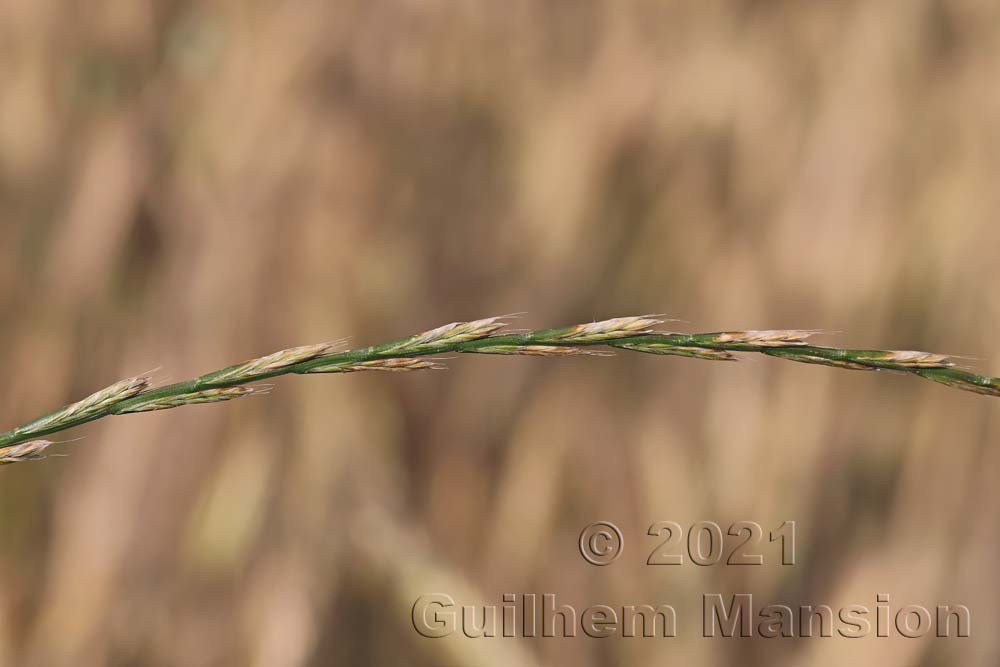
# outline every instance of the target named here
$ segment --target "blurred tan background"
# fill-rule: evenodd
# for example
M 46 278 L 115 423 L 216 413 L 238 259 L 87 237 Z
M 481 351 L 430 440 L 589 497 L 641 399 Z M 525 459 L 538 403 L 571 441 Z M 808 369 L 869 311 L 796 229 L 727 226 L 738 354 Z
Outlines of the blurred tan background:
M 930 350 L 972 356 L 977 367 L 1000 373 L 1000 225 L 1000 5 L 986 0 L 618 2 L 236 1 L 190 2 L 3 0 L 0 6 L 0 340 L 2 428 L 10 427 L 126 376 L 159 366 L 158 381 L 178 380 L 283 347 L 347 336 L 363 346 L 455 321 L 524 310 L 520 326 L 545 327 L 650 311 L 686 320 L 685 330 L 792 327 L 835 329 L 834 343 Z M 0 470 L 0 665 L 794 665 L 992 665 L 1000 662 L 997 562 L 1000 557 L 1000 402 L 907 377 L 847 372 L 753 357 L 738 365 L 620 353 L 612 359 L 460 358 L 449 372 L 279 379 L 271 397 L 97 422 L 67 435 L 87 437 L 52 459 Z M 703 640 L 698 610 L 683 606 L 708 592 L 750 592 L 765 602 L 874 606 L 876 593 L 890 593 L 894 604 L 967 604 L 973 613 L 970 639 Z M 553 593 L 577 606 L 673 602 L 681 615 L 677 639 L 421 639 L 409 622 L 414 600 L 439 591 L 464 604 L 500 604 L 503 592 Z M 798 522 L 797 566 L 648 568 L 650 522 L 746 519 L 772 529 L 786 519 Z M 626 552 L 610 567 L 591 568 L 576 551 L 580 529 L 598 519 L 614 520 L 625 532 Z

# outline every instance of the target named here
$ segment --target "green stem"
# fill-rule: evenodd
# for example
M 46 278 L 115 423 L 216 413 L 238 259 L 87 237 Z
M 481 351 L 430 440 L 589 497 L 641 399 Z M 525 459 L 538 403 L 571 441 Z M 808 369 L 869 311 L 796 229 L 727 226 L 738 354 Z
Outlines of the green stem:
M 287 374 L 306 374 L 341 364 L 345 366 L 382 360 L 430 356 L 451 353 L 483 353 L 492 348 L 520 349 L 534 346 L 588 348 L 601 346 L 662 354 L 679 354 L 685 350 L 733 352 L 755 352 L 795 361 L 841 366 L 846 368 L 901 371 L 962 389 L 996 396 L 1000 394 L 1000 378 L 981 375 L 947 365 L 937 356 L 926 366 L 902 353 L 877 350 L 845 349 L 808 345 L 795 340 L 787 345 L 772 341 L 760 341 L 745 335 L 759 332 L 675 334 L 644 331 L 633 334 L 626 330 L 582 338 L 567 335 L 574 328 L 560 328 L 499 335 L 486 334 L 472 340 L 452 340 L 445 336 L 440 340 L 414 342 L 412 337 L 369 347 L 332 353 L 265 371 L 256 371 L 250 376 L 237 374 L 219 378 L 227 372 L 240 369 L 242 365 L 233 366 L 187 381 L 147 390 L 82 416 L 46 424 L 46 416 L 0 435 L 0 449 L 88 423 L 108 416 L 128 413 L 151 401 L 166 401 L 209 390 L 229 389 Z M 795 332 L 763 332 L 779 334 Z

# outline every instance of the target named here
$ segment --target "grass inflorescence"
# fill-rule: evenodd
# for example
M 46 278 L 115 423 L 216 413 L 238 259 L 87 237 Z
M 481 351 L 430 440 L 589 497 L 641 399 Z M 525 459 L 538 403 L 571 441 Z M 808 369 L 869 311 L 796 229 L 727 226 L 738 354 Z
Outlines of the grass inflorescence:
M 343 350 L 341 341 L 288 349 L 200 376 L 192 380 L 153 389 L 149 375 L 122 380 L 84 399 L 0 435 L 0 465 L 43 458 L 51 442 L 41 437 L 105 417 L 166 409 L 188 405 L 226 401 L 265 391 L 247 384 L 286 374 L 348 373 L 373 370 L 395 372 L 445 368 L 433 355 L 448 353 L 539 356 L 608 355 L 613 349 L 710 360 L 735 361 L 738 353 L 759 353 L 792 361 L 856 370 L 890 370 L 916 375 L 955 388 L 991 396 L 1000 396 L 1000 378 L 980 375 L 961 368 L 948 356 L 926 352 L 835 348 L 813 345 L 809 339 L 820 332 L 812 330 L 757 330 L 686 334 L 655 330 L 664 321 L 653 315 L 618 318 L 561 328 L 509 333 L 502 330 L 508 325 L 502 316 L 449 324 L 412 336 L 371 347 Z

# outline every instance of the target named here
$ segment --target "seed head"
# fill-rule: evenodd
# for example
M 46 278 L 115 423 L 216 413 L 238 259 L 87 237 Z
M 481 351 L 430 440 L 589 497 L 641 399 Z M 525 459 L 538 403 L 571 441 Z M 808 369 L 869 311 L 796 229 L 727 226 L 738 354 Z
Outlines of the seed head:
M 343 341 L 336 341 L 287 349 L 216 372 L 204 376 L 200 379 L 205 382 L 246 382 L 287 368 L 294 365 L 319 358 L 333 353 L 342 346 Z
M 579 342 L 598 342 L 652 333 L 652 327 L 664 322 L 649 315 L 641 316 L 624 317 L 573 326 L 558 333 L 554 337 L 560 340 Z
M 432 360 L 421 358 L 402 357 L 359 362 L 339 362 L 324 366 L 320 366 L 308 369 L 305 373 L 344 373 L 371 370 L 393 372 L 404 372 L 427 369 L 434 370 L 444 370 L 446 367 Z
M 424 351 L 447 344 L 454 344 L 477 340 L 488 337 L 505 326 L 501 316 L 466 322 L 454 322 L 402 340 L 383 349 L 382 352 L 399 353 L 411 353 L 419 351 Z
M 148 388 L 150 381 L 150 376 L 139 376 L 120 381 L 60 410 L 20 427 L 17 432 L 22 434 L 39 433 L 61 428 L 63 424 L 69 424 L 79 419 L 92 416 L 110 408 L 120 402 L 138 395 Z
M 153 398 L 119 410 L 115 414 L 124 414 L 154 411 L 189 405 L 220 402 L 242 397 L 260 391 L 250 387 L 229 387 L 231 388 L 211 389 L 157 398 Z
M 552 357 L 588 355 L 589 356 L 614 356 L 611 352 L 585 348 L 547 345 L 493 345 L 495 346 L 482 347 L 469 351 L 476 353 L 506 355 L 516 355 Z
M 758 348 L 803 346 L 808 344 L 807 339 L 820 332 L 813 330 L 748 330 L 746 331 L 724 332 L 716 334 L 706 342 L 718 344 L 733 344 L 746 345 Z
M 949 368 L 955 366 L 948 356 L 920 351 L 874 351 L 870 352 L 863 352 L 852 355 L 855 360 L 915 369 Z
M 615 344 L 614 346 L 630 350 L 647 353 L 663 355 L 671 355 L 710 360 L 736 361 L 737 357 L 728 351 L 690 346 L 678 346 L 655 342 L 651 343 L 627 343 Z
M 136 396 L 148 388 L 150 381 L 149 376 L 138 376 L 121 381 L 101 390 L 82 400 L 64 409 L 66 419 L 73 419 L 97 412 L 111 405 Z
M 47 440 L 35 440 L 7 447 L 0 450 L 0 465 L 4 465 L 34 460 L 38 460 L 46 458 L 45 450 L 53 443 Z
M 773 354 L 769 352 L 773 356 L 779 356 L 784 359 L 805 363 L 815 364 L 854 370 L 873 371 L 877 369 L 875 367 L 858 363 L 853 361 L 842 359 L 832 359 L 819 356 L 807 352 L 795 353 L 783 352 L 780 354 Z

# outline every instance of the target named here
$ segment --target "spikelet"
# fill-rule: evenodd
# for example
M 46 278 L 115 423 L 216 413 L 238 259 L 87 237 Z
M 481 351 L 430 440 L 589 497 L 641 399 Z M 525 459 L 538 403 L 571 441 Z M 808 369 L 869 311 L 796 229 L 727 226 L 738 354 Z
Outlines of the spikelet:
M 649 343 L 626 343 L 614 344 L 615 347 L 635 351 L 653 354 L 681 356 L 709 360 L 734 361 L 738 358 L 728 351 L 709 348 L 673 345 L 654 342 Z
M 916 369 L 949 368 L 955 366 L 948 356 L 944 355 L 919 351 L 863 351 L 851 353 L 851 358 L 856 361 L 882 365 Z
M 651 315 L 616 318 L 574 326 L 559 331 L 553 337 L 561 341 L 581 343 L 590 343 L 606 341 L 652 333 L 653 327 L 664 322 Z
M 444 370 L 446 367 L 431 360 L 420 358 L 403 357 L 355 362 L 341 362 L 324 365 L 308 369 L 303 373 L 343 373 L 364 371 L 368 370 L 394 372 L 404 372 L 427 369 L 434 370 Z
M 807 339 L 820 332 L 813 330 L 747 330 L 743 331 L 723 332 L 715 334 L 704 342 L 711 344 L 733 344 L 750 346 L 756 348 L 791 347 L 808 345 Z
M 852 370 L 873 371 L 878 370 L 873 366 L 867 365 L 844 359 L 833 359 L 820 356 L 806 352 L 790 352 L 784 351 L 777 353 L 769 351 L 765 351 L 766 354 L 798 362 L 828 366 Z
M 332 354 L 342 347 L 344 341 L 337 341 L 319 344 L 303 346 L 282 350 L 260 358 L 251 360 L 201 377 L 199 381 L 204 384 L 214 383 L 247 382 L 288 368 L 297 364 L 317 359 Z
M 498 316 L 467 322 L 454 322 L 399 341 L 381 349 L 381 353 L 409 354 L 486 338 L 506 326 L 501 320 L 504 316 Z
M 228 387 L 230 388 L 211 389 L 156 398 L 152 398 L 146 401 L 142 401 L 116 410 L 114 414 L 125 414 L 155 411 L 190 405 L 221 402 L 239 398 L 261 391 L 250 387 Z
M 16 429 L 17 434 L 28 435 L 35 433 L 41 433 L 67 427 L 76 421 L 98 415 L 118 403 L 138 395 L 148 388 L 151 377 L 143 375 L 120 381 L 68 406 Z
M 27 461 L 38 460 L 46 458 L 45 450 L 54 443 L 47 440 L 34 440 L 11 446 L 0 449 L 0 465 L 5 465 Z
M 611 352 L 604 351 L 587 348 L 546 345 L 513 345 L 503 344 L 477 348 L 467 351 L 482 354 L 515 355 L 547 357 L 578 356 L 584 355 L 591 356 L 614 356 Z

